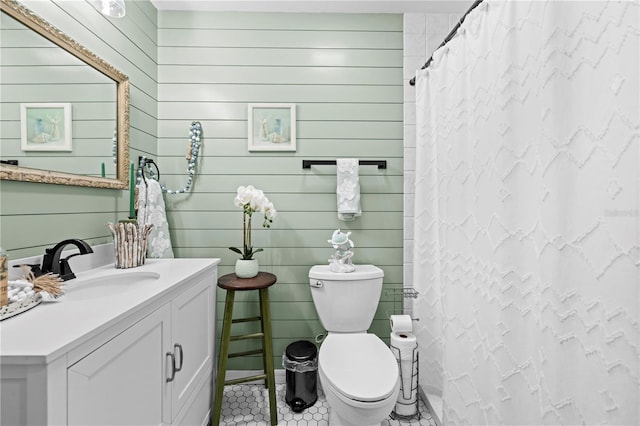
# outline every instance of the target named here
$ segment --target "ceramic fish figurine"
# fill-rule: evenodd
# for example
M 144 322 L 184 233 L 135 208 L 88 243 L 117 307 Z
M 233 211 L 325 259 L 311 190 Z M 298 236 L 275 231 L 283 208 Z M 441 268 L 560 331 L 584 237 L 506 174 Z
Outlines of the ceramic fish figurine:
M 331 239 L 328 241 L 336 251 L 329 259 L 329 269 L 333 272 L 353 272 L 356 268 L 352 263 L 353 252 L 351 250 L 355 245 L 350 239 L 351 231 L 345 234 L 338 228 L 333 234 Z

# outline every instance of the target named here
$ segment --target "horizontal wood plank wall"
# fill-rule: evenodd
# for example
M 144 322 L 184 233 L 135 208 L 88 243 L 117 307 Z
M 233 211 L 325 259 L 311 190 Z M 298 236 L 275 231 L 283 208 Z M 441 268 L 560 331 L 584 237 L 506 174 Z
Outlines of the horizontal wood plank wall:
M 282 353 L 288 344 L 299 339 L 312 340 L 324 331 L 315 312 L 308 284 L 308 271 L 313 264 L 326 264 L 333 250 L 327 241 L 336 228 L 352 232 L 356 263 L 379 265 L 385 272 L 383 296 L 371 331 L 388 340 L 389 333 L 388 314 L 402 311 L 402 299 L 392 295 L 392 289 L 402 287 L 403 203 L 403 146 L 402 15 L 366 14 L 304 14 L 191 12 L 159 11 L 158 23 L 159 163 L 163 183 L 175 190 L 186 183 L 186 153 L 189 123 L 200 120 L 205 132 L 193 190 L 189 194 L 166 196 L 174 253 L 180 257 L 221 257 L 220 275 L 232 272 L 236 257 L 227 247 L 241 245 L 242 212 L 232 205 L 237 186 L 252 184 L 265 192 L 280 213 L 269 231 L 254 224 L 254 245 L 266 251 L 257 255 L 262 269 L 277 274 L 278 282 L 270 292 L 274 337 L 275 366 L 280 366 Z M 284 102 L 297 104 L 297 152 L 247 152 L 247 104 L 254 102 Z M 302 159 L 335 159 L 341 157 L 388 160 L 388 170 L 361 166 L 362 216 L 351 223 L 336 219 L 336 166 L 315 166 L 303 171 Z M 236 306 L 238 316 L 257 314 L 256 292 L 237 295 Z M 231 359 L 229 369 L 261 369 L 259 358 L 243 359 Z M 225 292 L 218 291 L 218 326 L 220 330 Z M 250 330 L 256 325 L 239 325 L 235 332 Z
M 28 0 L 21 3 L 127 75 L 131 84 L 130 131 L 131 157 L 136 158 L 141 153 L 156 155 L 157 145 L 157 9 L 148 1 L 126 2 L 127 15 L 120 19 L 106 18 L 85 1 L 42 1 Z M 45 248 L 67 238 L 81 238 L 93 245 L 112 241 L 105 224 L 125 217 L 128 213 L 128 191 L 76 187 L 20 182 L 0 181 L 0 245 L 9 252 L 10 259 L 42 254 Z M 1 138 L 7 138 L 10 130 L 19 131 L 19 115 L 9 112 L 23 99 L 16 96 L 28 95 L 24 102 L 56 102 L 55 92 L 61 87 L 42 84 L 37 94 L 21 89 L 19 80 L 6 93 L 17 93 L 13 100 L 4 97 L 3 102 L 13 101 L 13 105 L 3 105 L 0 116 L 2 129 Z M 54 159 L 39 158 L 43 167 L 55 160 L 76 172 L 95 173 L 81 157 L 90 158 L 97 154 L 82 145 L 87 139 L 74 139 L 74 150 L 68 157 L 55 152 Z M 71 76 L 77 67 L 61 73 L 59 67 L 31 66 L 20 71 L 22 77 L 36 78 L 42 74 L 42 83 L 51 83 L 54 70 L 56 76 Z M 19 148 L 8 148 L 2 139 L 2 155 L 19 154 Z M 82 101 L 87 92 L 73 87 L 72 99 Z M 73 131 L 86 136 L 92 133 L 83 127 L 82 122 Z M 2 66 L 11 65 L 10 57 L 3 54 Z M 3 69 L 0 79 L 11 76 L 17 76 Z M 97 117 L 92 110 L 88 110 L 91 119 L 99 120 L 107 117 Z M 111 156 L 110 148 L 103 158 L 107 161 Z M 76 118 L 87 120 L 80 115 Z

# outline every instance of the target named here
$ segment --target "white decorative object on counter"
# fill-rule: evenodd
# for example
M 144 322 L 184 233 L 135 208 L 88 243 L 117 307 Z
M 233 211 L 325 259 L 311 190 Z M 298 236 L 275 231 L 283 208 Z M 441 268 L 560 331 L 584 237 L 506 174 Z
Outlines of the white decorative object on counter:
M 48 273 L 37 277 L 31 272 L 31 268 L 28 265 L 20 264 L 22 271 L 27 273 L 24 277 L 12 280 L 8 280 L 7 290 L 7 296 L 8 304 L 0 307 L 0 321 L 27 311 L 38 305 L 42 302 L 51 302 L 58 301 L 60 297 L 64 294 L 63 287 L 64 281 L 61 280 L 57 274 Z
M 41 303 L 42 299 L 41 295 L 32 291 L 31 294 L 27 295 L 16 302 L 12 302 L 7 305 L 0 307 L 0 321 L 14 316 L 33 308 Z
M 146 259 L 148 238 L 153 226 L 152 224 L 145 224 L 139 228 L 135 223 L 127 222 L 121 222 L 116 224 L 110 223 L 107 224 L 114 238 L 114 246 L 115 268 L 130 268 L 139 266 L 144 264 Z

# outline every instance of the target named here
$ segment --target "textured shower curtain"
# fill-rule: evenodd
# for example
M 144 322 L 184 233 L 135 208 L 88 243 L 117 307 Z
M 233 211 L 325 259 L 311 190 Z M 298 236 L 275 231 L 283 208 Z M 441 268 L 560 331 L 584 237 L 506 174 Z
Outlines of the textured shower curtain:
M 639 102 L 640 9 L 639 2 L 485 1 L 467 17 L 455 39 L 436 52 L 431 66 L 416 76 L 417 143 L 414 254 L 414 285 L 421 293 L 414 306 L 421 355 L 420 382 L 424 390 L 442 394 L 445 425 L 604 424 L 639 425 L 639 412 L 639 297 L 640 265 L 639 220 L 640 117 Z

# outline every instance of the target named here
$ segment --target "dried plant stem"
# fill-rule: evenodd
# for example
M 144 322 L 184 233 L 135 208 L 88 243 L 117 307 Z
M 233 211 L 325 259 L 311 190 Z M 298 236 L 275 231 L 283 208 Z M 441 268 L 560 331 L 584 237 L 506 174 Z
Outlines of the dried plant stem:
M 34 291 L 39 292 L 48 292 L 52 297 L 57 298 L 64 294 L 63 286 L 64 282 L 57 274 L 49 273 L 36 277 L 29 266 L 22 264 L 20 266 L 27 280 L 33 284 Z

